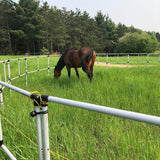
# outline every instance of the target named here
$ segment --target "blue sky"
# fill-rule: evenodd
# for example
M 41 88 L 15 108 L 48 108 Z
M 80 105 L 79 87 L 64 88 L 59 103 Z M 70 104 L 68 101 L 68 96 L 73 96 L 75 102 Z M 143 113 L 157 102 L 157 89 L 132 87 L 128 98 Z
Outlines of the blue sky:
M 101 11 L 104 15 L 108 14 L 111 19 L 117 24 L 120 22 L 126 25 L 126 26 L 130 26 L 132 25 L 137 28 L 147 31 L 153 31 L 160 32 L 160 0 L 39 0 L 42 2 L 40 3 L 47 1 L 50 6 L 57 6 L 58 9 L 63 9 L 61 8 L 66 6 L 67 10 L 71 10 L 75 11 L 76 9 L 77 8 L 81 10 L 83 13 L 83 11 L 87 11 L 91 17 L 94 17 L 98 11 Z M 18 2 L 18 0 L 13 1 Z

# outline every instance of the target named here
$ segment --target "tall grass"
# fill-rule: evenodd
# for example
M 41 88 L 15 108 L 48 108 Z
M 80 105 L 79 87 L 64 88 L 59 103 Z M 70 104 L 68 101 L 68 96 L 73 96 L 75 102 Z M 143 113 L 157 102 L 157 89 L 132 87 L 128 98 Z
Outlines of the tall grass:
M 49 123 L 50 149 L 70 159 L 76 160 L 89 159 L 87 160 L 112 159 L 159 159 L 160 157 L 160 127 L 138 122 L 115 117 L 103 114 L 54 103 L 49 103 Z M 12 84 L 19 87 L 27 90 L 31 92 L 37 90 L 42 94 L 46 94 L 58 97 L 76 100 L 110 107 L 159 116 L 160 114 L 160 67 L 158 66 L 131 68 L 107 68 L 95 65 L 94 70 L 94 76 L 91 85 L 86 74 L 79 68 L 80 78 L 78 80 L 73 69 L 69 80 L 66 69 L 62 70 L 62 76 L 58 79 L 53 79 L 53 70 L 49 71 L 51 75 L 47 76 L 47 71 L 38 72 L 28 75 L 28 86 L 25 86 L 25 77 L 21 77 L 12 82 Z M 9 90 L 5 88 L 4 92 L 4 111 L 1 111 L 5 117 L 11 121 L 14 125 L 22 131 L 35 142 L 37 142 L 36 131 L 35 118 L 30 117 L 29 113 L 34 110 L 32 102 L 29 98 L 12 91 L 10 96 Z M 4 120 L 2 119 L 3 134 L 4 142 L 9 149 L 11 150 L 17 159 L 23 159 L 38 160 L 38 149 L 24 137 L 20 134 Z M 7 159 L 4 152 L 0 149 L 0 156 L 3 159 Z M 53 156 L 51 153 L 51 159 L 63 159 L 54 154 Z

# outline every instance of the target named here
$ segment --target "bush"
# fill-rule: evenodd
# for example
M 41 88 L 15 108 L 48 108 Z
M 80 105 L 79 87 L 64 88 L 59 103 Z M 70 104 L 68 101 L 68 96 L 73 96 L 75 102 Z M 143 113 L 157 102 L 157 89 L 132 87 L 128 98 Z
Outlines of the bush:
M 141 31 L 142 32 L 128 33 L 126 34 L 118 40 L 118 45 L 115 49 L 115 52 L 120 53 L 149 53 L 153 52 L 157 49 L 158 45 L 158 42 L 155 36 L 154 35 L 150 35 L 146 33 Z

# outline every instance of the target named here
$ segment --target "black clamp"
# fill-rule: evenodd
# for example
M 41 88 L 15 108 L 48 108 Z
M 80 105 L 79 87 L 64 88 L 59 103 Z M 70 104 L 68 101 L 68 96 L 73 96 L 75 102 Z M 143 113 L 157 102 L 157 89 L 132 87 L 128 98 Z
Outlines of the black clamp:
M 36 106 L 40 107 L 40 96 L 36 94 L 31 94 L 30 98 L 33 99 L 34 105 L 34 107 L 38 107 Z
M 39 112 L 33 111 L 30 113 L 31 117 L 33 117 L 37 115 L 38 114 L 47 114 L 48 112 L 48 110 Z
M 46 107 L 44 106 L 48 106 L 48 95 L 44 95 L 40 96 L 36 94 L 31 94 L 30 98 L 33 99 L 34 105 L 34 107 L 38 107 L 41 108 L 41 106 Z M 47 114 L 48 112 L 48 110 L 44 111 L 42 111 L 38 112 L 34 111 L 29 114 L 33 117 L 37 115 L 38 114 Z
M 42 95 L 41 98 L 42 99 L 41 104 L 43 106 L 48 106 L 48 95 Z

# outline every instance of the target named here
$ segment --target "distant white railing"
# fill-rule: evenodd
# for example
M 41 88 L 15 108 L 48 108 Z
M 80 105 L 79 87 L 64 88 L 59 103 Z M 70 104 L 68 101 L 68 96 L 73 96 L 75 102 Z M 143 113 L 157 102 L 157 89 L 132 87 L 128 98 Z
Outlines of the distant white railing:
M 4 78 L 3 76 L 4 81 L 10 84 L 11 84 L 11 81 L 23 76 L 26 76 L 26 86 L 28 83 L 27 76 L 28 74 L 36 72 L 41 71 L 47 70 L 48 76 L 49 74 L 49 70 L 55 68 L 50 66 L 50 56 L 54 57 L 56 56 L 49 55 L 46 55 L 42 56 L 34 56 L 22 58 L 12 59 L 0 61 L 0 64 L 4 64 L 3 65 Z M 10 65 L 11 61 L 17 61 L 18 63 L 17 68 L 18 66 L 17 70 L 18 68 L 18 74 L 15 76 L 11 77 Z M 28 71 L 28 59 L 37 59 L 37 68 L 35 69 L 36 70 Z M 48 59 L 47 62 L 46 68 L 40 68 L 39 58 L 46 58 Z M 22 72 L 21 69 L 21 63 L 19 62 L 24 61 L 25 61 L 25 63 L 23 67 L 25 68 L 25 72 Z M 6 70 L 6 66 L 7 64 L 7 68 Z M 8 74 L 7 76 L 7 72 L 8 70 Z
M 153 53 L 96 53 L 97 57 L 97 62 L 99 62 L 99 58 L 101 57 L 105 57 L 106 55 L 106 66 L 107 68 L 109 63 L 112 64 L 127 64 L 127 67 L 129 67 L 129 64 L 134 63 L 138 63 L 136 64 L 142 63 L 146 63 L 148 67 L 149 65 L 149 63 L 160 63 L 160 53 L 155 53 L 157 54 Z M 111 62 L 109 61 L 109 57 L 117 57 L 117 60 L 113 62 Z M 130 58 L 131 57 L 133 56 L 137 56 L 137 61 L 131 61 Z M 120 57 L 122 57 L 125 56 L 127 57 L 127 60 L 125 61 L 120 61 Z M 140 56 L 146 56 L 146 60 L 144 61 L 140 61 L 139 58 L 140 60 Z M 150 56 L 153 56 L 157 57 L 155 61 L 150 60 Z

